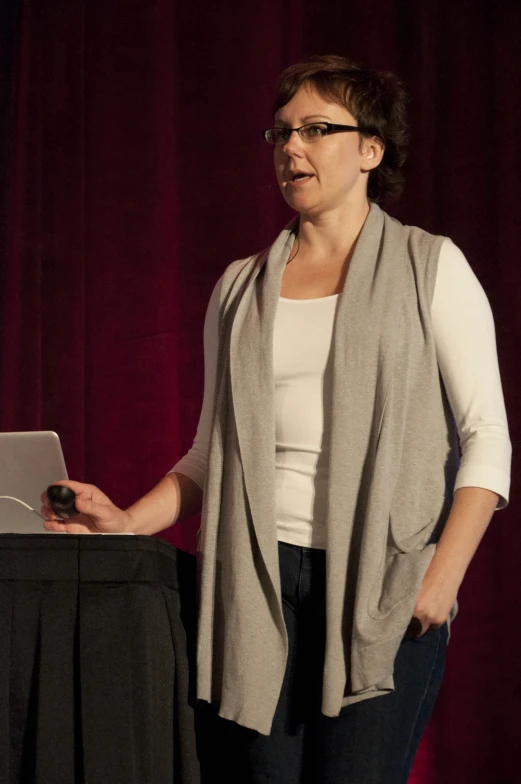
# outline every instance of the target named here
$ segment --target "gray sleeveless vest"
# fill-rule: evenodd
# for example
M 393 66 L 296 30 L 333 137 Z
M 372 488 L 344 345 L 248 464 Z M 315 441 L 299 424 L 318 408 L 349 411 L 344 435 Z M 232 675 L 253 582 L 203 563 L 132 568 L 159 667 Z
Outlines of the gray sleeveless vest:
M 322 712 L 335 717 L 345 704 L 393 691 L 393 662 L 409 622 L 421 584 L 450 510 L 459 457 L 455 426 L 439 374 L 430 317 L 439 253 L 443 238 L 403 225 L 372 204 L 352 257 L 344 289 L 338 301 L 330 360 L 332 364 L 331 427 L 327 526 L 327 635 Z M 282 611 L 275 513 L 275 426 L 273 392 L 273 329 L 282 276 L 298 226 L 298 217 L 287 226 L 268 250 L 228 266 L 221 291 L 217 377 L 198 557 L 199 593 L 198 698 L 218 704 L 220 715 L 268 735 L 285 673 L 287 638 Z

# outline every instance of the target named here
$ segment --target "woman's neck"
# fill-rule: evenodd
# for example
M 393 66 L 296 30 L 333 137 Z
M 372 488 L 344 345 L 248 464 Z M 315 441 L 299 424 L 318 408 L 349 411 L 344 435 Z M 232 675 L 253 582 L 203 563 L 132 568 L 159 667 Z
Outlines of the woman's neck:
M 318 263 L 322 261 L 341 261 L 351 254 L 357 239 L 365 222 L 370 209 L 369 203 L 366 201 L 362 204 L 342 209 L 332 210 L 319 216 L 301 214 L 299 224 L 299 255 L 312 259 Z

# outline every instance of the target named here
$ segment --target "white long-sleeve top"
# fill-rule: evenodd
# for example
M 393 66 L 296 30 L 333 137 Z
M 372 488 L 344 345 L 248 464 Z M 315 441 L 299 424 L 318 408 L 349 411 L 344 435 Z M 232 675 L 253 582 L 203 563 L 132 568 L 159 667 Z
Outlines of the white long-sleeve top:
M 328 389 L 327 367 L 339 294 L 316 299 L 296 300 L 280 297 L 275 320 L 273 358 L 275 389 L 276 453 L 275 457 L 277 530 L 279 541 L 307 547 L 325 548 L 329 413 L 324 401 L 324 389 Z M 511 447 L 498 364 L 493 317 L 486 294 L 463 254 L 450 240 L 446 239 L 441 247 L 431 311 L 433 330 L 439 368 L 458 431 L 462 458 L 454 487 L 475 486 L 491 490 L 499 495 L 498 509 L 505 507 L 509 498 Z M 221 277 L 210 298 L 204 326 L 205 385 L 201 414 L 193 446 L 170 470 L 186 475 L 204 488 L 215 384 L 218 343 L 218 317 Z

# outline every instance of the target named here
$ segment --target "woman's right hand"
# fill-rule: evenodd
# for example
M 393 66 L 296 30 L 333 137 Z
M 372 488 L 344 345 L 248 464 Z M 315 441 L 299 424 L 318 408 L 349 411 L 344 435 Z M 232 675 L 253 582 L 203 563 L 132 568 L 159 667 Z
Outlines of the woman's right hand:
M 44 527 L 47 531 L 72 533 L 70 534 L 105 533 L 113 534 L 122 533 L 131 533 L 131 519 L 129 513 L 115 506 L 106 495 L 95 486 L 68 480 L 62 480 L 53 484 L 66 486 L 76 493 L 75 505 L 79 514 L 70 520 L 61 521 L 52 509 L 45 490 L 41 496 L 42 503 L 41 514 L 45 518 Z

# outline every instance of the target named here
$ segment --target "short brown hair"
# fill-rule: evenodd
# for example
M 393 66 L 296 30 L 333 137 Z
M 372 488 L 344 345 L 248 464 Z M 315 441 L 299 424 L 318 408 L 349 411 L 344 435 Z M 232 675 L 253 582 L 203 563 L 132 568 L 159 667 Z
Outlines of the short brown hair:
M 370 171 L 368 183 L 368 198 L 380 203 L 388 197 L 396 197 L 401 193 L 403 185 L 402 167 L 406 157 L 406 147 L 408 140 L 408 129 L 406 119 L 406 94 L 402 85 L 394 74 L 387 72 L 377 72 L 337 55 L 312 56 L 304 61 L 288 67 L 280 76 L 277 83 L 273 113 L 290 101 L 297 91 L 303 86 L 310 86 L 324 99 L 347 108 L 361 126 L 363 136 L 378 136 L 385 145 L 385 151 L 381 162 L 377 168 Z

